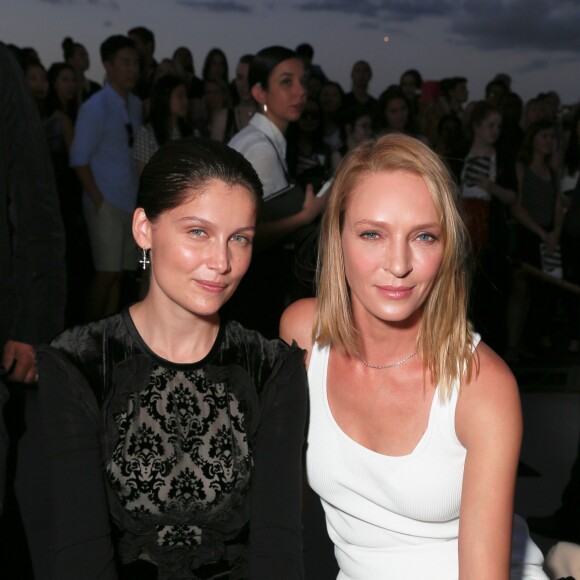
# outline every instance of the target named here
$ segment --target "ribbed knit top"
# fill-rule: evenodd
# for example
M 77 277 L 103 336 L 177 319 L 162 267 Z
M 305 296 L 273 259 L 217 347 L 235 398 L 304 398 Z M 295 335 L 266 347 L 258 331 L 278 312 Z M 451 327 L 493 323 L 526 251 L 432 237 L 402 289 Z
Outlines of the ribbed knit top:
M 405 456 L 386 456 L 373 451 L 352 440 L 334 420 L 327 397 L 327 374 L 329 347 L 314 345 L 309 365 L 310 413 L 307 454 L 307 473 L 310 486 L 320 497 L 325 511 L 329 535 L 335 546 L 335 553 L 340 569 L 339 580 L 376 580 L 387 578 L 402 580 L 456 580 L 458 576 L 458 542 L 460 505 L 466 450 L 458 440 L 455 431 L 455 413 L 458 389 L 454 389 L 450 400 L 441 403 L 437 389 L 433 397 L 427 428 L 413 451 Z M 541 554 L 530 541 L 523 522 L 518 521 L 519 529 L 524 528 L 515 543 L 520 546 L 514 562 L 519 571 L 512 578 L 546 578 L 541 569 Z M 530 575 L 520 575 L 531 559 L 534 564 Z M 473 349 L 481 338 L 474 334 Z

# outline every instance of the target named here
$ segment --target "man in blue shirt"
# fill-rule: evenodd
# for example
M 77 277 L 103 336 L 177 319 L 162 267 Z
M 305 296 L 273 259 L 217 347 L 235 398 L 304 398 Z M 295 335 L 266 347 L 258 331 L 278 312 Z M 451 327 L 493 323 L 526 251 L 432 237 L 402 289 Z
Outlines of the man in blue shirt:
M 137 251 L 132 234 L 132 215 L 135 205 L 138 186 L 138 175 L 133 159 L 133 140 L 142 122 L 142 102 L 130 92 L 136 84 L 139 74 L 139 62 L 134 43 L 130 38 L 115 34 L 101 44 L 101 56 L 107 75 L 107 82 L 102 90 L 85 102 L 80 110 L 71 151 L 70 163 L 75 169 L 83 187 L 83 199 L 84 213 L 88 228 L 96 274 L 88 296 L 88 319 L 98 319 L 113 313 L 117 310 L 123 270 L 135 270 L 137 263 Z

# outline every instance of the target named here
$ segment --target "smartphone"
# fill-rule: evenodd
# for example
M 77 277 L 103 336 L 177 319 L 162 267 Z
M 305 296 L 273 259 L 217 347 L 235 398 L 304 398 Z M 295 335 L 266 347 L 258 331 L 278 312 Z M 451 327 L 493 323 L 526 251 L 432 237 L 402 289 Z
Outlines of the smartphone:
M 321 188 L 316 194 L 317 197 L 321 197 L 326 194 L 333 182 L 333 178 L 329 178 L 322 186 Z

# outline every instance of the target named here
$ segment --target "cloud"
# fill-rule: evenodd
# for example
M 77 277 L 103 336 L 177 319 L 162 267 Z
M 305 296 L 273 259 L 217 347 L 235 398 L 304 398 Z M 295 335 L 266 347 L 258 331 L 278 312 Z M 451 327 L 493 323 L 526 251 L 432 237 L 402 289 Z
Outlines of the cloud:
M 300 11 L 319 11 L 340 12 L 346 14 L 354 14 L 366 17 L 373 17 L 377 16 L 379 9 L 376 2 L 369 0 L 360 0 L 356 1 L 348 0 L 321 0 L 313 2 L 304 3 L 297 6 Z
M 447 22 L 452 41 L 458 44 L 471 45 L 486 50 L 509 49 L 533 49 L 548 51 L 576 51 L 580 49 L 580 0 L 524 0 L 315 0 L 309 3 L 302 0 L 295 7 L 302 11 L 325 11 L 377 19 L 386 23 L 410 23 L 425 18 L 438 18 Z
M 233 0 L 177 0 L 177 4 L 179 4 L 195 8 L 200 8 L 215 12 L 226 12 L 247 13 L 251 13 L 252 11 L 248 6 L 240 2 Z
M 565 65 L 578 61 L 577 57 L 573 57 L 551 58 L 550 59 L 542 58 L 534 59 L 514 69 L 513 73 L 521 73 L 534 72 L 540 70 L 544 70 L 557 65 Z
M 117 0 L 41 0 L 39 1 L 52 4 L 67 5 L 79 5 L 86 4 L 108 8 L 115 10 L 119 10 L 120 6 Z
M 313 2 L 298 4 L 298 9 L 304 11 L 324 11 L 341 12 L 345 14 L 354 14 L 366 17 L 381 17 L 386 20 L 413 21 L 426 16 L 442 16 L 450 14 L 458 4 L 451 0 L 361 0 L 357 1 L 349 0 L 318 0 Z
M 479 0 L 464 0 L 462 8 L 456 15 L 451 24 L 451 31 L 464 42 L 486 50 L 503 49 L 516 49 L 521 48 L 554 51 L 575 51 L 580 49 L 580 36 L 578 32 L 580 24 L 580 2 L 576 0 L 535 0 L 532 6 L 528 0 L 490 0 L 484 3 Z

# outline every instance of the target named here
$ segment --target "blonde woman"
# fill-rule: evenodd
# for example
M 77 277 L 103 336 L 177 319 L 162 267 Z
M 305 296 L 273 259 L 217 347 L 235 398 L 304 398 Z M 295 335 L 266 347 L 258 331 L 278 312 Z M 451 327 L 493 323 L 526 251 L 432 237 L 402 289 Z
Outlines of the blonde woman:
M 310 388 L 310 421 L 307 452 L 307 469 L 310 486 L 321 496 L 342 579 L 395 578 L 400 580 L 515 579 L 544 579 L 541 554 L 530 540 L 522 520 L 517 518 L 511 555 L 514 488 L 522 428 L 517 385 L 506 364 L 474 334 L 466 313 L 468 237 L 457 209 L 451 177 L 437 155 L 416 139 L 398 133 L 361 145 L 345 158 L 336 176 L 322 224 L 318 298 L 295 303 L 286 310 L 281 322 L 282 336 L 306 348 Z

